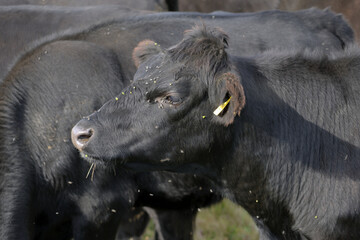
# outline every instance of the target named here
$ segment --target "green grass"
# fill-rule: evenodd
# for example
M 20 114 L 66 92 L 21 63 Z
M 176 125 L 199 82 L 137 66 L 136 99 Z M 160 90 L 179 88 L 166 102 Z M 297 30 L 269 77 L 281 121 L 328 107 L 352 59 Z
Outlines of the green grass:
M 227 200 L 223 200 L 223 201 L 209 208 L 201 209 L 197 217 L 196 222 L 195 240 L 258 240 L 258 234 L 256 230 L 256 227 L 253 221 L 246 211 Z M 154 235 L 154 224 L 151 222 L 141 240 L 146 240 L 153 239 Z
M 141 239 L 144 240 L 150 240 L 154 239 L 154 235 L 155 227 L 154 223 L 151 219 L 149 224 L 150 225 L 148 225 L 146 230 Z

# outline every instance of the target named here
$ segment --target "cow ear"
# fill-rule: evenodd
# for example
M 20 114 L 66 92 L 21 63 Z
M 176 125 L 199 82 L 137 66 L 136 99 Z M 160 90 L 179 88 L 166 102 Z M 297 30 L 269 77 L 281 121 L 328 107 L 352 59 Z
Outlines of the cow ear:
M 161 51 L 160 45 L 153 41 L 149 40 L 143 40 L 135 47 L 133 51 L 132 56 L 134 63 L 136 66 L 137 67 L 143 62 L 151 56 L 160 53 Z
M 245 105 L 245 96 L 243 88 L 241 84 L 239 74 L 231 72 L 226 73 L 222 74 L 215 79 L 215 83 L 212 87 L 213 89 L 210 93 L 210 99 L 216 107 L 213 112 L 216 117 L 214 117 L 215 120 L 226 126 L 232 124 L 237 114 L 239 117 L 241 112 Z

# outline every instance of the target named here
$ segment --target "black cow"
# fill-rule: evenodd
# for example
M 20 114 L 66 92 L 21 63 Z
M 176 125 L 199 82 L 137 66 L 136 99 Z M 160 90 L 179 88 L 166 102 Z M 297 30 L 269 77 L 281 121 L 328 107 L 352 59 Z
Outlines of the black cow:
M 82 120 L 74 127 L 73 136 L 81 152 L 91 162 L 110 165 L 115 161 L 126 163 L 135 169 L 162 169 L 202 173 L 217 181 L 226 196 L 246 209 L 253 217 L 259 228 L 261 239 L 360 239 L 360 213 L 359 173 L 360 165 L 359 109 L 360 99 L 360 49 L 354 46 L 342 51 L 334 51 L 330 56 L 314 51 L 269 51 L 256 57 L 246 58 L 226 54 L 228 39 L 226 34 L 220 30 L 203 27 L 197 27 L 187 32 L 181 42 L 167 49 L 156 47 L 151 41 L 141 42 L 133 54 L 140 64 L 133 83 L 114 99 L 110 100 L 97 112 Z M 92 134 L 75 135 L 81 129 Z M 166 162 L 158 161 L 167 158 Z
M 129 46 L 139 39 L 158 34 L 160 22 L 170 35 L 157 36 L 162 44 L 169 45 L 174 42 L 186 26 L 196 21 L 196 17 L 203 16 L 205 22 L 218 23 L 234 30 L 244 28 L 238 25 L 247 24 L 260 32 L 243 35 L 233 50 L 249 55 L 280 44 L 285 48 L 296 47 L 313 47 L 325 52 L 329 49 L 340 49 L 352 41 L 352 31 L 341 18 L 334 16 L 331 12 L 312 9 L 295 13 L 273 12 L 246 15 L 234 14 L 157 14 L 147 17 L 137 17 L 102 25 L 74 35 L 56 35 L 38 42 L 38 46 L 25 54 L 8 75 L 0 87 L 0 132 L 1 143 L 0 218 L 2 223 L 0 227 L 0 237 L 7 239 L 26 239 L 33 237 L 40 239 L 68 238 L 73 234 L 76 239 L 109 238 L 114 236 L 117 223 L 127 220 L 131 207 L 147 205 L 159 208 L 159 204 L 169 203 L 163 208 L 180 207 L 179 217 L 185 215 L 189 221 L 184 224 L 185 230 L 179 238 L 190 238 L 194 207 L 218 200 L 219 196 L 210 192 L 216 192 L 211 181 L 168 174 L 133 175 L 120 168 L 103 169 L 101 165 L 97 165 L 93 184 L 85 177 L 90 165 L 80 160 L 78 155 L 69 142 L 70 129 L 79 117 L 100 107 L 105 100 L 121 90 L 128 82 L 123 77 L 131 74 L 134 68 L 130 61 Z M 277 37 L 284 36 L 279 42 L 269 40 L 276 34 L 267 28 L 266 21 L 272 21 L 286 32 L 288 27 L 297 26 L 303 30 L 302 34 L 292 30 L 294 36 L 298 36 L 298 42 L 291 42 L 293 37 L 279 31 Z M 168 183 L 156 179 L 166 180 L 171 176 L 179 180 Z M 145 56 L 134 54 L 137 62 Z M 318 20 L 319 24 L 311 24 L 309 19 Z M 167 162 L 169 158 L 159 158 L 160 162 Z M 318 33 L 313 30 L 314 26 L 322 30 Z M 250 44 L 243 40 L 247 38 L 251 40 Z M 204 192 L 199 191 L 200 184 Z

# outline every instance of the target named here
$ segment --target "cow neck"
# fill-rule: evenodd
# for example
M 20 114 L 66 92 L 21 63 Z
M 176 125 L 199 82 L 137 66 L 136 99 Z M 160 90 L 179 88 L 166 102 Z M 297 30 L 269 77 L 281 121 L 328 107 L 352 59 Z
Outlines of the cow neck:
M 290 221 L 288 222 L 304 229 L 311 228 L 311 222 L 305 223 L 300 221 L 301 217 L 310 215 L 312 211 L 317 211 L 316 206 L 325 206 L 328 200 L 336 197 L 336 189 L 320 196 L 315 201 L 313 197 L 332 184 L 346 182 L 343 186 L 345 190 L 351 192 L 351 183 L 359 181 L 356 171 L 359 167 L 357 160 L 360 156 L 360 151 L 358 147 L 338 137 L 310 121 L 297 109 L 287 102 L 287 98 L 278 93 L 287 87 L 284 80 L 280 81 L 261 74 L 257 66 L 250 60 L 242 60 L 237 66 L 242 78 L 242 82 L 246 97 L 246 105 L 240 116 L 235 123 L 237 127 L 238 134 L 234 140 L 237 146 L 232 159 L 222 159 L 226 164 L 223 178 L 227 180 L 230 198 L 244 207 L 255 217 L 259 219 L 267 219 L 271 214 L 271 210 L 275 207 L 282 210 L 282 215 Z M 273 220 L 283 228 L 287 228 L 282 221 Z M 308 204 L 304 205 L 303 199 L 313 199 Z M 296 79 L 289 78 L 287 84 L 291 85 Z M 316 114 L 313 110 L 309 108 L 309 114 Z M 291 216 L 295 212 L 298 217 L 297 219 Z M 310 100 L 316 96 L 307 95 Z M 262 206 L 255 204 L 264 201 Z M 326 209 L 330 211 L 336 211 L 336 209 Z M 299 211 L 298 206 L 304 206 Z

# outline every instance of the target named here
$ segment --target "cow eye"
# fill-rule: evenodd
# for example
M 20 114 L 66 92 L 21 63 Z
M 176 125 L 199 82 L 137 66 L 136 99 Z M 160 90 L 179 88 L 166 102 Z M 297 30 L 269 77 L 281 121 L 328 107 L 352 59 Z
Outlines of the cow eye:
M 182 99 L 178 94 L 172 93 L 161 97 L 158 97 L 154 99 L 154 102 L 159 104 L 159 108 L 170 107 L 175 107 L 181 104 L 182 103 Z
M 168 95 L 164 97 L 162 101 L 163 103 L 168 104 L 175 105 L 175 106 L 180 104 L 182 101 L 182 100 L 179 96 L 173 95 Z

